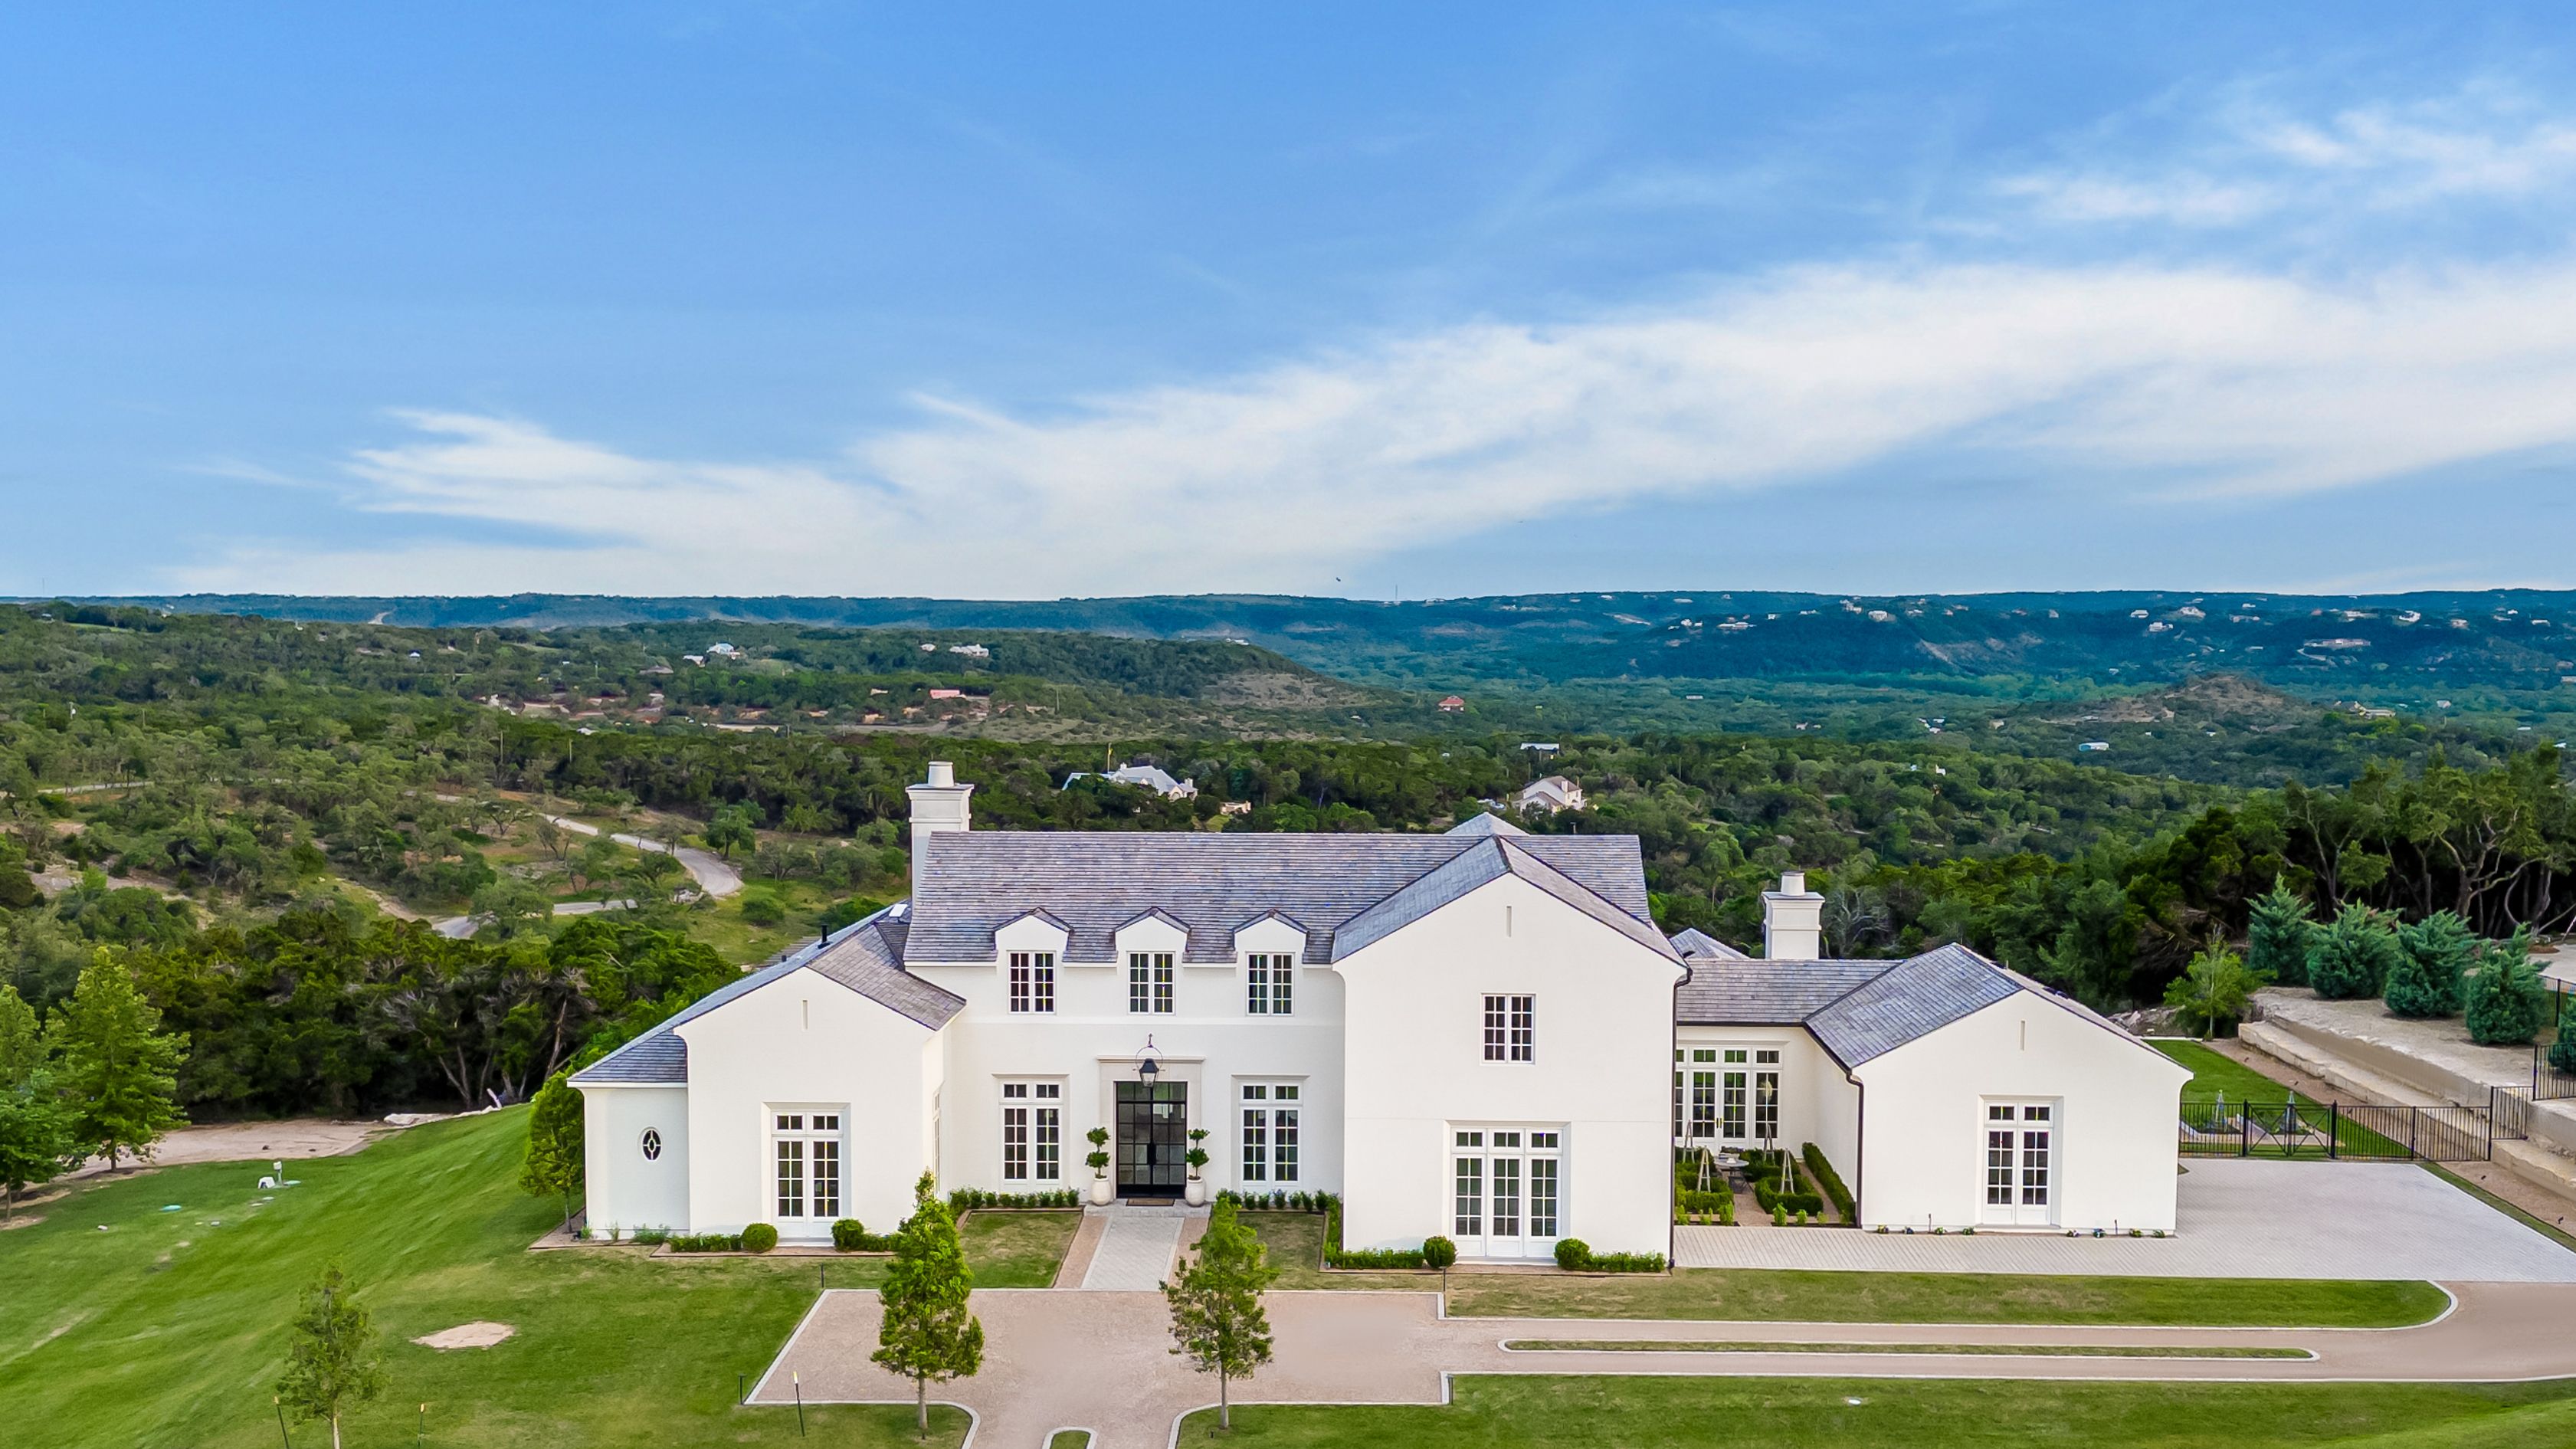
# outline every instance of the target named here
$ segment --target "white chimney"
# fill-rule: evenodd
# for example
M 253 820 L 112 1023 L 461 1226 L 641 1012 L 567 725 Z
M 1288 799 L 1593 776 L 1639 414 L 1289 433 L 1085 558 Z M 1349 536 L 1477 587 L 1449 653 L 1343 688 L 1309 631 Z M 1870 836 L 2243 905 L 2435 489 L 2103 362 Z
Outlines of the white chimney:
M 1783 872 L 1778 890 L 1763 892 L 1764 958 L 1775 960 L 1814 960 L 1821 956 L 1821 922 L 1822 896 L 1807 889 L 1804 872 L 1798 869 Z
M 913 891 L 917 898 L 924 871 L 927 838 L 938 833 L 969 830 L 970 824 L 969 798 L 975 786 L 956 782 L 952 762 L 934 760 L 928 764 L 927 781 L 906 788 L 911 804 L 911 866 Z

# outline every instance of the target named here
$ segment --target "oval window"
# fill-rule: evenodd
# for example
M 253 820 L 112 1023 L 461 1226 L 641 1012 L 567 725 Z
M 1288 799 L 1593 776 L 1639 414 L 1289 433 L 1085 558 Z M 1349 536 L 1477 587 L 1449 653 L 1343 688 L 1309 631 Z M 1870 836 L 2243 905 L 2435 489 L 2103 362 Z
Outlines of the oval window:
M 642 1133 L 641 1148 L 643 1155 L 648 1161 L 657 1160 L 662 1149 L 662 1141 L 658 1129 L 648 1128 Z

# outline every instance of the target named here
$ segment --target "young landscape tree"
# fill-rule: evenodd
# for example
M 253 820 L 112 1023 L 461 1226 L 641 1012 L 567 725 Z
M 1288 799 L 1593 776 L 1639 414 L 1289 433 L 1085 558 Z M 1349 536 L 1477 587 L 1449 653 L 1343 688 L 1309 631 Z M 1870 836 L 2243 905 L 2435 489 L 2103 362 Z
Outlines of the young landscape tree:
M 2388 976 L 2405 955 L 2381 913 L 2356 902 L 2345 906 L 2332 921 L 2314 933 L 2307 964 L 2307 980 L 2321 998 L 2340 1000 L 2363 999 L 2379 995 Z
M 2544 1015 L 2544 989 L 2529 960 L 2528 939 L 2519 932 L 2507 940 L 2481 942 L 2465 987 L 2465 1024 L 2472 1040 L 2484 1045 L 2524 1045 L 2535 1039 Z
M 2266 982 L 2234 952 L 2215 939 L 2191 960 L 2184 973 L 2169 985 L 2163 1004 L 2175 1010 L 2177 1023 L 2205 1040 L 2240 1021 L 2255 990 Z
M 160 1012 L 142 997 L 129 970 L 102 950 L 82 972 L 71 998 L 55 1011 L 48 1025 L 49 1044 L 58 1057 L 56 1083 L 74 1105 L 74 1132 L 81 1147 L 107 1157 L 112 1172 L 122 1156 L 149 1157 L 154 1142 L 187 1120 L 175 1105 L 175 1073 L 185 1054 L 184 1038 L 159 1032 Z
M 2444 910 L 2398 929 L 2400 952 L 2383 987 L 2384 1000 L 2391 1013 L 2406 1018 L 2429 1018 L 2453 1015 L 2462 1010 L 2462 978 L 2476 945 L 2476 939 L 2458 915 Z
M 342 1269 L 335 1262 L 325 1268 L 307 1288 L 289 1328 L 288 1364 L 275 1386 L 281 1402 L 299 1422 L 322 1418 L 329 1423 L 334 1449 L 340 1449 L 343 1408 L 374 1399 L 385 1387 L 380 1345 L 369 1314 L 354 1299 Z
M 1226 1200 L 1215 1208 L 1194 1258 L 1181 1266 L 1165 1286 L 1175 1353 L 1190 1360 L 1199 1371 L 1219 1377 L 1221 1429 L 1230 1429 L 1230 1380 L 1248 1377 L 1272 1358 L 1272 1338 L 1261 1296 L 1281 1271 L 1267 1262 L 1266 1251 L 1254 1233 L 1239 1222 L 1235 1204 Z
M 16 1082 L 0 1082 L 0 1221 L 11 1220 L 19 1197 L 77 1165 L 85 1154 L 74 1139 L 72 1110 L 55 1088 L 49 1073 L 39 1067 Z
M 568 1084 L 569 1072 L 559 1072 L 549 1078 L 532 1099 L 521 1185 L 530 1195 L 559 1197 L 566 1222 L 571 1218 L 573 1197 L 583 1186 L 585 1164 L 583 1100 L 579 1091 Z
M 937 1200 L 931 1176 L 925 1172 L 916 1187 L 916 1208 L 896 1234 L 893 1259 L 880 1292 L 882 1311 L 879 1347 L 871 1357 L 876 1364 L 915 1382 L 917 1433 L 927 1437 L 927 1385 L 973 1375 L 980 1369 L 984 1338 L 981 1322 L 968 1308 L 973 1277 L 947 1206 Z
M 2292 985 L 2307 984 L 2306 963 L 2312 937 L 2318 929 L 2311 917 L 2307 901 L 2289 888 L 2287 880 L 2276 879 L 2270 891 L 2251 902 L 2247 959 L 2248 968 L 2270 980 Z
M 0 982 L 0 1090 L 21 1084 L 46 1063 L 46 1050 L 34 1008 L 25 1001 L 14 985 Z

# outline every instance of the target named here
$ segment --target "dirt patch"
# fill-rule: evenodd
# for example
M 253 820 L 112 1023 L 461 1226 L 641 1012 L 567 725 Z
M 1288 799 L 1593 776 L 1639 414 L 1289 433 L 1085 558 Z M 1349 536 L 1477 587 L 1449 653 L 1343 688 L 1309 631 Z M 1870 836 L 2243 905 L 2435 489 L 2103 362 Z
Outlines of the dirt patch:
M 514 1326 L 490 1321 L 476 1321 L 413 1339 L 415 1343 L 441 1351 L 474 1348 L 487 1348 L 505 1341 L 515 1335 Z
M 279 1121 L 213 1124 L 176 1129 L 157 1144 L 147 1165 L 162 1166 L 231 1161 L 262 1162 L 343 1155 L 357 1151 L 374 1138 L 393 1129 L 383 1122 L 292 1119 Z M 105 1173 L 108 1167 L 103 1159 L 93 1159 L 67 1177 L 78 1178 Z M 122 1159 L 116 1174 L 121 1179 L 136 1170 L 134 1158 Z

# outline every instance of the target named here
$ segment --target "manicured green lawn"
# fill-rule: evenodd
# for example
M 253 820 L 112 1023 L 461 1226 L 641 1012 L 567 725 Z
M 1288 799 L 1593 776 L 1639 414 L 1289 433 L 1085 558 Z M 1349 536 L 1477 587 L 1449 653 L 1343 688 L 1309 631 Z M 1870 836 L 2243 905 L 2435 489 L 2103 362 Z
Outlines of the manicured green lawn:
M 2442 1292 L 2429 1283 L 1751 1270 L 1728 1269 L 1601 1277 L 1481 1274 L 1453 1275 L 1449 1312 L 1456 1317 L 1594 1317 L 1839 1322 L 2057 1324 L 2164 1326 L 2393 1326 L 2427 1322 L 2448 1304 Z
M 1268 1449 L 1403 1445 L 1410 1449 L 1607 1449 L 1700 1449 L 1749 1444 L 1769 1449 L 2020 1449 L 2024 1446 L 2081 1446 L 2085 1449 L 2200 1449 L 2222 1442 L 2232 1449 L 2415 1449 L 2509 1449 L 2576 1442 L 2576 1382 L 2499 1386 L 2404 1385 L 2173 1385 L 2016 1381 L 1898 1381 L 1855 1379 L 1596 1378 L 1590 1377 L 1461 1377 L 1449 1406 L 1332 1408 L 1236 1405 L 1229 1442 Z M 1213 1411 L 1185 1422 L 1182 1444 L 1218 1443 Z
M 0 1234 L 0 1443 L 150 1449 L 264 1449 L 278 1441 L 270 1400 L 295 1294 L 324 1261 L 341 1260 L 384 1334 L 388 1393 L 348 1420 L 352 1446 L 411 1442 L 419 1404 L 428 1403 L 428 1444 L 455 1446 L 701 1446 L 794 1442 L 794 1412 L 736 1407 L 740 1375 L 756 1379 L 814 1300 L 819 1265 L 833 1287 L 871 1286 L 882 1279 L 885 1259 L 648 1259 L 640 1248 L 526 1252 L 556 1209 L 516 1192 L 523 1109 L 405 1131 L 355 1156 L 289 1164 L 302 1186 L 261 1195 L 254 1163 L 176 1168 L 90 1186 L 40 1209 L 46 1221 Z M 831 1445 L 913 1445 L 910 1409 L 893 1406 L 809 1409 L 808 1431 Z M 1035 1264 L 1035 1225 L 979 1235 L 995 1287 L 1052 1277 Z M 517 1336 L 491 1349 L 433 1352 L 408 1340 L 479 1319 L 513 1325 Z M 934 1443 L 956 1444 L 965 1419 L 951 1412 L 936 1418 Z M 298 1446 L 328 1442 L 315 1424 L 295 1431 Z
M 961 1227 L 961 1238 L 973 1263 L 978 1287 L 1049 1287 L 1080 1224 L 1081 1212 L 970 1211 Z
M 2207 1105 L 2223 1092 L 2229 1103 L 2298 1101 L 2303 1106 L 2322 1105 L 2265 1076 L 2250 1067 L 2199 1043 L 2159 1038 L 2148 1043 L 2194 1073 L 2183 1089 L 2182 1102 L 2193 1105 Z
M 1666 1274 L 1583 1276 L 1531 1273 L 1452 1273 L 1448 1312 L 1463 1317 L 1649 1318 L 1759 1321 L 2078 1324 L 2157 1326 L 2397 1326 L 2426 1322 L 2448 1303 L 2434 1285 L 2418 1282 L 2272 1280 L 1688 1269 Z M 1437 1290 L 1440 1275 L 1426 1272 L 1325 1273 L 1318 1268 L 1322 1218 L 1305 1214 L 1255 1213 L 1244 1216 L 1284 1270 L 1278 1288 Z

